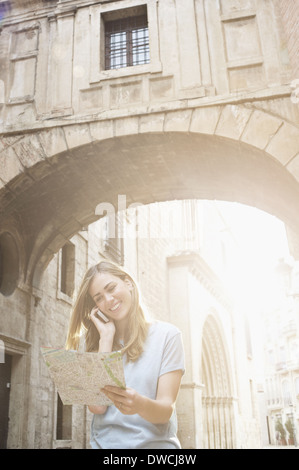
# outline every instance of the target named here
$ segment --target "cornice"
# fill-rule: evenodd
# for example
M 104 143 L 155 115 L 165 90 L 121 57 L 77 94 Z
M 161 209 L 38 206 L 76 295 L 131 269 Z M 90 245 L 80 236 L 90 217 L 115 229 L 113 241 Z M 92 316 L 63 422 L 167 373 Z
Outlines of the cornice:
M 120 2 L 123 0 L 44 0 L 42 6 L 39 2 L 35 2 L 37 7 L 34 7 L 34 0 L 29 1 L 27 6 L 23 4 L 23 9 L 20 13 L 15 12 L 15 6 L 16 0 L 0 0 L 0 5 L 7 9 L 6 10 L 5 16 L 1 21 L 1 28 L 10 26 L 22 22 L 35 20 L 47 17 L 50 14 L 59 16 L 63 16 L 73 14 L 80 8 L 88 7 L 94 5 Z
M 181 251 L 167 258 L 168 265 L 184 265 L 188 267 L 190 273 L 196 277 L 202 286 L 230 312 L 233 310 L 233 303 L 226 292 L 221 281 L 215 273 L 197 251 Z

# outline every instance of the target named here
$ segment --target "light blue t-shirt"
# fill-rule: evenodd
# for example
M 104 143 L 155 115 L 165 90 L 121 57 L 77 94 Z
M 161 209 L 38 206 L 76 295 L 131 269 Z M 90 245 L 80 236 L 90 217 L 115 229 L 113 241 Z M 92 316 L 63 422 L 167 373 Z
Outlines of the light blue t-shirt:
M 152 424 L 138 415 L 124 415 L 114 406 L 109 406 L 105 414 L 93 416 L 91 428 L 91 438 L 90 443 L 92 448 L 113 449 L 179 449 L 180 445 L 177 435 L 177 423 L 175 410 L 167 424 Z M 155 399 L 159 377 L 166 373 L 177 370 L 185 371 L 184 354 L 181 333 L 175 326 L 165 322 L 156 321 L 150 324 L 148 335 L 144 345 L 144 351 L 136 362 L 127 362 L 124 356 L 124 373 L 127 387 L 133 388 L 142 395 Z

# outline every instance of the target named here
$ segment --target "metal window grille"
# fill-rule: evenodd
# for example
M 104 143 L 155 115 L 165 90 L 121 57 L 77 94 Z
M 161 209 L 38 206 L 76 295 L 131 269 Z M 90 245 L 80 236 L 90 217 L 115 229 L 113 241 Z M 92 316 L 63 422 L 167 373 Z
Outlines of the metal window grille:
M 107 22 L 105 24 L 105 70 L 114 69 L 131 66 L 145 64 L 149 63 L 150 59 L 149 50 L 149 37 L 148 30 L 147 15 L 143 15 L 141 16 L 129 17 Z

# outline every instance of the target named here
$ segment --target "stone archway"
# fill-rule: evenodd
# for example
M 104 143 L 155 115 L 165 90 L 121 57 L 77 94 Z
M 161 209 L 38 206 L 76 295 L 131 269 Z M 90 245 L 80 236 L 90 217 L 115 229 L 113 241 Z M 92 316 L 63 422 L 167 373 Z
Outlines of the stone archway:
M 235 435 L 235 425 L 233 405 L 233 394 L 231 380 L 231 373 L 229 369 L 229 363 L 223 335 L 216 319 L 214 315 L 209 315 L 206 320 L 203 328 L 202 341 L 202 381 L 204 386 L 202 400 L 203 424 L 203 444 L 204 448 L 214 449 L 225 448 L 236 448 Z
M 22 283 L 37 285 L 45 267 L 51 258 L 69 237 L 96 219 L 95 210 L 97 204 L 105 201 L 117 206 L 117 196 L 125 193 L 128 205 L 134 202 L 144 203 L 185 198 L 219 199 L 244 203 L 264 210 L 282 219 L 295 233 L 299 233 L 298 211 L 299 206 L 299 131 L 297 127 L 281 118 L 250 105 L 237 104 L 163 111 L 124 117 L 100 119 L 90 122 L 58 123 L 46 122 L 44 128 L 33 129 L 28 133 L 6 135 L 2 137 L 0 194 L 1 222 L 0 232 L 6 231 L 11 233 L 9 226 L 17 233 L 21 241 L 21 255 L 24 262 L 20 278 Z

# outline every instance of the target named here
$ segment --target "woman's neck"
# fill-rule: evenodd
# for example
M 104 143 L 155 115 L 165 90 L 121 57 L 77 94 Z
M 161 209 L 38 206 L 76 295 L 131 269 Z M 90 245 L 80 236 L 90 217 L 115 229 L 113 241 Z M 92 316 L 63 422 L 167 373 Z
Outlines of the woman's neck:
M 119 342 L 124 344 L 125 340 L 126 333 L 127 327 L 127 321 L 125 320 L 121 320 L 120 322 L 116 322 L 115 327 L 116 325 L 116 335 L 117 339 Z

